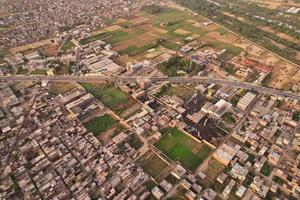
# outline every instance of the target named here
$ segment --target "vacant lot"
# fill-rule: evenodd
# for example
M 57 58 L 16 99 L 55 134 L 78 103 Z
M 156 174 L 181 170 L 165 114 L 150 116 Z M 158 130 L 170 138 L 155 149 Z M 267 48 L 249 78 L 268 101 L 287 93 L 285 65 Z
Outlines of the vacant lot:
M 100 136 L 98 135 L 108 130 L 113 127 L 116 122 L 116 120 L 109 115 L 107 114 L 105 114 L 105 115 L 97 117 L 91 120 L 86 123 L 84 123 L 84 127 L 90 132 L 94 133 L 95 135 L 96 136 Z
M 155 142 L 155 146 L 159 149 L 166 155 L 173 160 L 176 161 L 180 162 L 184 167 L 192 171 L 196 170 L 196 169 L 201 163 L 210 153 L 212 149 L 208 146 L 205 144 L 198 141 L 182 132 L 179 129 L 175 128 L 163 137 L 156 143 Z
M 224 170 L 226 166 L 221 163 L 215 159 L 213 157 L 208 163 L 208 167 L 206 168 L 205 173 L 210 180 L 215 181 L 220 173 Z
M 144 170 L 151 176 L 155 179 L 156 178 L 168 167 L 168 164 L 158 156 L 155 154 L 151 152 L 152 153 L 148 153 L 143 156 L 140 161 L 142 161 L 139 163 L 141 163 Z
M 173 86 L 168 84 L 167 85 L 163 85 L 160 90 L 156 95 L 158 97 L 162 97 L 164 95 L 172 96 L 176 96 L 186 101 L 187 101 L 191 98 L 194 93 L 194 91 L 192 89 L 182 85 L 177 86 Z

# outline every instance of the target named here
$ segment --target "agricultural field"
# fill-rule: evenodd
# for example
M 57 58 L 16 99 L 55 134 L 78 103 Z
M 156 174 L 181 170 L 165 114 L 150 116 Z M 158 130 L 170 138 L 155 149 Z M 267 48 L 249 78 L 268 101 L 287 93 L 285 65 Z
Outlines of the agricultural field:
M 186 168 L 192 171 L 195 171 L 205 158 L 209 155 L 212 150 L 209 146 L 204 143 L 200 142 L 176 128 L 173 128 L 170 132 L 162 137 L 159 141 L 154 144 L 154 146 L 164 153 L 167 156 L 174 161 L 178 161 L 180 163 Z
M 140 61 L 150 58 L 146 52 L 151 49 L 158 49 L 162 48 L 178 51 L 182 46 L 186 44 L 186 38 L 190 37 L 196 40 L 202 40 L 210 46 L 219 50 L 226 48 L 228 48 L 228 57 L 233 57 L 241 52 L 241 48 L 232 45 L 233 41 L 238 40 L 238 37 L 215 25 L 204 26 L 202 23 L 207 20 L 199 16 L 194 16 L 187 12 L 183 11 L 178 11 L 177 9 L 165 7 L 159 13 L 153 14 L 143 11 L 136 13 L 129 17 L 116 20 L 115 24 L 109 27 L 94 32 L 91 37 L 86 38 L 79 41 L 83 45 L 98 40 L 102 40 L 113 45 L 113 50 L 118 52 L 122 55 L 126 55 Z M 161 54 L 163 52 L 157 52 L 154 57 Z
M 116 122 L 116 120 L 109 115 L 107 114 L 106 114 L 102 116 L 99 116 L 83 124 L 84 126 L 88 131 L 93 133 L 97 137 L 102 133 L 108 130 L 114 126 Z
M 268 86 L 280 89 L 291 89 L 294 84 L 300 81 L 300 70 L 294 65 L 283 60 L 277 56 L 270 53 L 222 27 L 214 23 L 207 25 L 202 24 L 207 20 L 199 16 L 195 16 L 186 11 L 178 11 L 177 9 L 165 7 L 159 12 L 154 14 L 144 11 L 137 12 L 128 17 L 116 20 L 114 25 L 99 30 L 93 33 L 91 37 L 81 40 L 80 43 L 85 44 L 100 39 L 112 44 L 113 50 L 119 52 L 126 60 L 126 62 L 131 62 L 136 63 L 148 59 L 152 59 L 163 54 L 169 50 L 179 51 L 179 49 L 187 43 L 186 38 L 189 37 L 194 38 L 194 41 L 202 42 L 206 44 L 203 49 L 212 49 L 217 51 L 226 50 L 222 57 L 223 59 L 228 61 L 239 55 L 244 51 L 247 51 L 247 57 L 254 59 L 259 60 L 264 64 L 274 66 L 272 78 L 267 85 Z M 177 75 L 177 68 L 167 71 L 167 75 Z M 236 69 L 225 68 L 231 74 L 235 74 Z M 288 76 L 293 78 L 288 80 Z
M 96 99 L 100 101 L 106 106 L 112 110 L 117 114 L 122 117 L 126 118 L 126 117 L 140 108 L 140 106 L 137 101 L 133 99 L 130 95 L 124 92 L 118 87 L 111 84 L 93 84 L 81 83 L 82 87 L 88 92 L 92 94 Z M 126 112 L 129 108 L 132 112 Z M 127 113 L 126 114 L 122 114 L 125 112 Z

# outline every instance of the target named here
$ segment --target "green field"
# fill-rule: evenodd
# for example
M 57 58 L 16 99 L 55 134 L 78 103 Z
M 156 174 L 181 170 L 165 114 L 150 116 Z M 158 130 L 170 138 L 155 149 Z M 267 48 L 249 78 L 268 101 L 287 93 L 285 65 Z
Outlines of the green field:
M 97 117 L 83 124 L 86 129 L 90 132 L 94 133 L 97 136 L 104 132 L 113 127 L 116 122 L 116 120 L 109 115 L 107 114 L 105 114 L 105 115 Z
M 200 36 L 203 36 L 208 33 L 208 31 L 200 28 L 195 27 L 185 21 L 180 21 L 182 22 L 177 22 L 172 24 L 165 27 L 165 29 L 169 31 L 169 34 L 177 34 L 173 32 L 177 30 L 178 29 L 182 29 L 187 31 L 190 32 L 190 33 L 186 35 L 186 36 L 194 34 L 196 34 Z
M 108 107 L 111 108 L 118 105 L 119 104 L 128 100 L 128 95 L 117 87 L 116 87 L 111 84 L 93 84 L 84 83 L 80 84 L 85 88 L 86 91 L 90 93 Z
M 182 47 L 178 44 L 168 40 L 167 40 L 163 42 L 162 41 L 161 46 L 162 46 L 169 49 L 177 51 L 178 50 Z
M 212 150 L 209 146 L 204 143 L 200 143 L 200 142 L 187 135 L 176 128 L 174 128 L 157 142 L 154 145 L 159 149 L 166 155 L 173 160 L 176 161 L 180 162 L 184 167 L 192 171 L 194 171 L 210 153 Z
M 128 144 L 136 150 L 140 149 L 143 145 L 143 142 L 134 134 L 132 134 L 127 142 Z
M 66 51 L 75 47 L 75 45 L 72 41 L 68 40 L 63 46 L 61 49 L 62 51 Z
M 135 28 L 131 33 L 120 30 L 118 30 L 111 32 L 110 33 L 112 37 L 109 37 L 103 40 L 110 44 L 116 44 L 116 43 L 128 40 L 133 39 L 138 36 L 143 34 L 145 31 L 141 29 Z
M 103 33 L 98 34 L 94 36 L 93 36 L 80 40 L 80 44 L 83 45 L 99 40 L 103 40 L 107 38 L 112 36 L 113 35 L 109 32 L 105 32 Z
M 207 44 L 215 48 L 222 50 L 222 49 L 226 49 L 226 52 L 233 55 L 234 56 L 236 56 L 242 52 L 242 49 L 238 47 L 236 47 L 232 45 L 224 43 L 220 41 L 215 40 L 210 42 Z
M 133 45 L 121 51 L 120 54 L 127 54 L 127 55 L 132 57 L 144 52 L 150 49 L 155 48 L 159 45 L 154 42 L 149 44 L 148 44 L 143 47 L 139 48 Z
M 223 115 L 223 117 L 224 121 L 229 124 L 234 124 L 236 121 L 233 115 L 233 113 L 227 112 Z
M 47 75 L 47 71 L 45 70 L 39 69 L 37 69 L 33 71 L 29 74 L 38 75 Z
M 273 165 L 272 167 L 268 162 L 265 162 L 260 172 L 264 175 L 266 176 L 270 176 L 271 173 L 273 169 Z

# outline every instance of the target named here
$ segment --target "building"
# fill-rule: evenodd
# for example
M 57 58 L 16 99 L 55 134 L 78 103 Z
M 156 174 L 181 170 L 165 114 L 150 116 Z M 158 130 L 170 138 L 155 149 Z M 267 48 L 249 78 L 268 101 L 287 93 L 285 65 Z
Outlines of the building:
M 240 180 L 240 181 L 244 181 L 249 171 L 247 168 L 248 167 L 244 167 L 239 164 L 240 163 L 235 163 L 233 167 L 230 172 L 230 175 L 234 178 L 236 178 Z
M 241 147 L 239 145 L 231 143 L 230 144 L 224 143 L 222 146 L 213 153 L 213 157 L 225 165 L 228 166 L 229 163 L 237 153 L 240 149 Z
M 228 110 L 232 108 L 232 104 L 222 99 L 215 104 L 213 104 L 210 102 L 206 103 L 200 110 L 206 113 L 215 118 L 221 118 Z
M 245 111 L 248 107 L 254 100 L 256 97 L 256 95 L 250 92 L 249 92 L 238 101 L 237 108 L 243 111 Z
M 98 112 L 103 109 L 104 109 L 104 107 L 99 105 L 95 102 L 94 98 L 91 94 L 87 94 L 66 105 L 67 110 L 75 117 L 76 117 L 81 120 L 85 120 L 86 119 L 93 114 L 97 113 Z
M 87 66 L 93 73 L 100 73 L 108 75 L 110 74 L 114 74 L 121 70 L 122 68 L 122 67 L 113 62 L 111 59 L 105 58 L 103 59 L 98 61 Z
M 134 64 L 129 64 L 128 69 L 129 71 L 133 72 L 145 67 L 149 67 L 151 64 L 151 62 L 147 60 L 144 60 L 144 61 Z
M 151 191 L 151 192 L 156 199 L 161 199 L 164 195 L 164 194 L 156 185 Z

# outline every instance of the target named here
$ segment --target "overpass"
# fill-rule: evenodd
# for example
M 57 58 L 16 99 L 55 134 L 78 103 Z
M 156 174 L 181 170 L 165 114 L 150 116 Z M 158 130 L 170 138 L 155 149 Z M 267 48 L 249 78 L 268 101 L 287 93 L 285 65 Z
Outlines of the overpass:
M 200 76 L 186 77 L 154 77 L 132 76 L 98 76 L 100 75 L 94 76 L 74 76 L 70 75 L 60 76 L 51 76 L 29 75 L 31 76 L 22 75 L 4 76 L 0 76 L 0 81 L 4 81 L 8 82 L 13 81 L 13 82 L 28 81 L 39 81 L 62 82 L 102 82 L 106 81 L 111 82 L 138 82 L 142 81 L 149 82 L 161 82 L 184 83 L 213 83 L 223 85 L 227 85 L 238 88 L 243 88 L 251 90 L 255 90 L 262 93 L 292 98 L 295 99 L 300 100 L 300 94 L 294 93 L 288 91 L 284 91 L 271 88 L 265 87 L 251 83 L 222 79 L 207 77 Z

